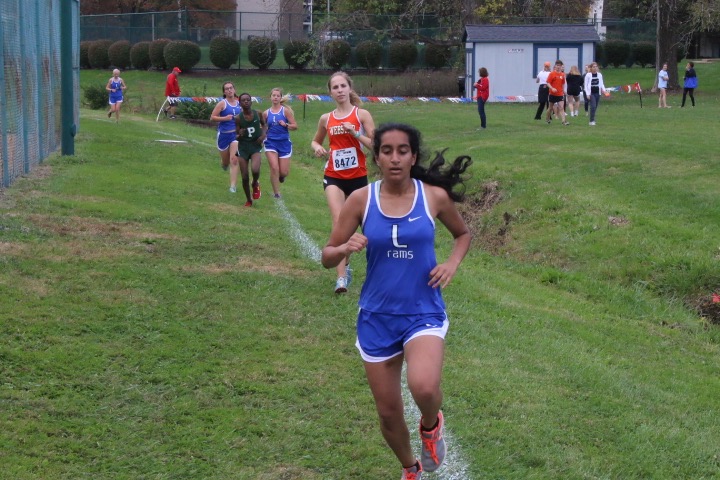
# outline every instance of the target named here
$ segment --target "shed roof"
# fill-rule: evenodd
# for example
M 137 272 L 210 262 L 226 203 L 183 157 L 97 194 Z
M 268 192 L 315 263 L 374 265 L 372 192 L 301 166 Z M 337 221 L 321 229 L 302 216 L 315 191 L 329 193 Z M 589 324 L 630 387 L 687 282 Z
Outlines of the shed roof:
M 464 42 L 488 43 L 509 42 L 541 42 L 558 43 L 599 42 L 600 38 L 593 24 L 543 24 L 539 25 L 465 25 Z

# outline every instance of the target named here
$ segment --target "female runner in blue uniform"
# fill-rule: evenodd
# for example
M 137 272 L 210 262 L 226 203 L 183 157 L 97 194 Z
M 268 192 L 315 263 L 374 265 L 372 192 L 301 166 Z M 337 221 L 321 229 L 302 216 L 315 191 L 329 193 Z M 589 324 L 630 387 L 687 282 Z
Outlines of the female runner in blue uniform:
M 441 168 L 445 161 L 441 153 L 426 167 L 421 164 L 420 133 L 412 126 L 401 124 L 386 124 L 375 130 L 373 142 L 374 158 L 383 179 L 353 192 L 348 198 L 322 252 L 322 264 L 327 268 L 333 267 L 348 255 L 366 249 L 367 275 L 360 294 L 356 345 L 363 360 L 367 378 L 376 404 L 383 436 L 403 467 L 403 480 L 418 480 L 422 471 L 434 472 L 442 464 L 446 450 L 443 434 L 442 395 L 440 384 L 444 353 L 444 340 L 449 324 L 441 291 L 451 281 L 470 246 L 471 235 L 454 202 L 464 199 L 463 174 L 472 162 L 468 156 L 460 156 L 446 168 Z M 420 461 L 413 453 L 403 412 L 401 377 L 403 361 L 407 362 L 407 380 L 410 391 L 422 415 L 419 428 L 422 445 Z M 446 262 L 437 263 L 434 247 L 436 217 L 455 238 L 452 250 Z M 362 233 L 355 232 L 360 225 Z
M 116 121 L 119 121 L 120 115 L 120 107 L 123 101 L 123 91 L 127 88 L 122 78 L 119 77 L 120 73 L 118 69 L 113 69 L 113 76 L 108 81 L 106 85 L 106 89 L 109 93 L 109 101 L 110 109 L 108 113 L 108 118 L 110 118 L 113 113 L 116 113 Z
M 271 107 L 263 112 L 263 116 L 268 129 L 264 143 L 264 147 L 270 170 L 270 176 L 271 184 L 275 198 L 280 198 L 279 186 L 289 174 L 290 163 L 292 154 L 292 143 L 290 139 L 289 130 L 297 130 L 298 126 L 295 120 L 293 110 L 285 104 L 285 99 L 280 88 L 272 88 L 271 93 Z
M 218 122 L 217 135 L 217 148 L 220 154 L 222 170 L 227 170 L 230 165 L 230 183 L 229 192 L 236 193 L 239 168 L 238 161 L 234 158 L 238 148 L 238 142 L 235 131 L 235 118 L 241 111 L 241 107 L 232 82 L 225 82 L 223 85 L 223 100 L 219 101 L 213 110 L 210 119 L 214 121 Z

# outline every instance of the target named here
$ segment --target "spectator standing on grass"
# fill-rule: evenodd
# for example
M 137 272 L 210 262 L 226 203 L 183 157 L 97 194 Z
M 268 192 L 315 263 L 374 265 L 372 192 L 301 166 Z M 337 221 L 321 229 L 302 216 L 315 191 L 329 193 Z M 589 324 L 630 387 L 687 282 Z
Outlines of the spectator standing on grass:
M 604 83 L 602 74 L 598 70 L 598 64 L 594 61 L 590 66 L 590 72 L 585 76 L 584 89 L 589 94 L 590 110 L 589 126 L 596 126 L 595 118 L 600 99 L 600 93 L 605 94 L 606 90 Z
M 658 76 L 659 103 L 658 106 L 660 108 L 669 108 L 666 102 L 666 92 L 668 85 L 669 77 L 667 71 L 668 67 L 667 63 L 664 63 L 661 70 L 659 71 Z
M 348 196 L 354 191 L 368 184 L 365 152 L 362 147 L 371 148 L 375 126 L 371 113 L 361 107 L 362 103 L 360 98 L 354 90 L 351 77 L 346 72 L 336 72 L 331 75 L 328 82 L 328 89 L 337 106 L 334 110 L 321 116 L 319 120 L 316 133 L 311 143 L 311 147 L 317 157 L 326 158 L 323 183 L 326 198 L 331 215 L 333 227 L 337 224 L 341 210 Z M 334 293 L 345 293 L 352 279 L 352 271 L 349 265 L 349 251 L 347 256 L 335 264 L 337 276 Z M 326 136 L 329 137 L 329 151 L 322 146 Z
M 538 74 L 536 78 L 536 83 L 538 83 L 538 108 L 535 116 L 535 120 L 540 120 L 543 112 L 548 106 L 548 92 L 547 77 L 549 76 L 551 63 L 545 61 L 543 69 Z
M 564 98 L 566 87 L 566 79 L 565 74 L 563 71 L 563 63 L 560 59 L 555 62 L 554 70 L 548 75 L 547 80 L 549 91 L 548 102 L 551 107 L 553 112 L 557 118 L 561 118 L 563 126 L 564 124 L 566 126 L 570 124 L 566 121 L 566 117 L 564 109 Z M 551 119 L 547 118 L 547 123 L 551 124 Z
M 124 98 L 124 90 L 127 88 L 123 79 L 119 76 L 120 72 L 118 69 L 114 69 L 112 73 L 113 76 L 109 79 L 106 85 L 106 89 L 109 93 L 109 101 L 110 109 L 107 114 L 109 119 L 114 112 L 116 115 L 116 121 L 119 122 L 120 116 L 120 108 Z
M 230 191 L 235 194 L 239 167 L 236 159 L 236 155 L 238 147 L 238 141 L 236 136 L 235 117 L 241 112 L 241 107 L 232 82 L 225 82 L 222 87 L 223 91 L 222 100 L 219 101 L 212 111 L 210 118 L 213 121 L 218 122 L 216 143 L 220 156 L 222 170 L 227 170 L 230 165 Z
M 259 180 L 260 174 L 262 145 L 266 137 L 267 126 L 262 113 L 252 109 L 252 98 L 249 93 L 242 93 L 240 97 L 241 113 L 235 117 L 235 122 L 238 145 L 236 157 L 232 159 L 231 168 L 239 166 L 243 188 L 246 198 L 245 207 L 251 207 L 254 200 L 261 199 L 261 193 Z M 252 173 L 252 192 L 251 194 L 250 174 Z M 231 184 L 231 194 L 236 191 Z
M 382 434 L 402 466 L 402 480 L 418 480 L 422 472 L 433 472 L 441 466 L 446 453 L 441 384 L 445 337 L 450 326 L 441 292 L 453 278 L 471 243 L 471 235 L 455 204 L 464 198 L 463 174 L 472 162 L 468 156 L 460 156 L 443 170 L 445 161 L 440 151 L 426 167 L 421 149 L 421 134 L 413 127 L 401 124 L 385 124 L 376 130 L 373 142 L 373 158 L 383 178 L 352 193 L 345 204 L 322 253 L 322 263 L 327 268 L 337 265 L 350 254 L 366 250 L 367 275 L 360 294 L 356 345 L 364 364 L 366 375 L 379 415 Z M 407 362 L 407 385 L 421 413 L 419 432 L 422 445 L 420 459 L 414 455 L 403 411 L 401 375 L 403 362 Z M 447 261 L 438 264 L 435 251 L 436 218 L 446 227 L 455 240 Z
M 474 85 L 477 91 L 477 97 L 478 111 L 481 122 L 481 129 L 486 129 L 486 120 L 485 105 L 489 97 L 489 90 L 490 86 L 489 82 L 488 71 L 484 66 L 479 69 L 479 79 Z
M 587 117 L 589 114 L 589 105 L 590 101 L 589 92 L 585 90 L 585 79 L 590 72 L 591 64 L 587 64 L 584 69 L 583 80 L 583 91 L 582 91 L 584 98 L 584 110 Z
M 697 76 L 695 71 L 693 62 L 687 62 L 684 78 L 684 85 L 682 101 L 681 108 L 685 106 L 686 99 L 686 95 L 690 94 L 689 95 L 692 103 L 692 107 L 696 106 L 695 105 L 694 94 L 694 89 L 697 88 L 698 82 Z
M 569 105 L 570 115 L 571 117 L 579 115 L 580 102 L 579 97 L 583 89 L 584 79 L 582 75 L 581 75 L 577 66 L 573 65 L 570 70 L 570 72 L 566 75 L 567 87 L 567 100 Z
M 170 74 L 167 76 L 165 90 L 165 96 L 168 97 L 175 98 L 179 97 L 181 92 L 178 80 L 178 75 L 182 72 L 178 67 L 174 67 Z M 164 109 L 164 112 L 167 117 L 169 113 L 171 119 L 176 119 L 175 112 L 176 107 L 175 103 L 171 103 L 168 107 Z
M 281 88 L 273 88 L 270 95 L 272 106 L 262 113 L 267 126 L 267 136 L 264 143 L 265 154 L 270 168 L 270 177 L 274 198 L 280 198 L 279 186 L 289 174 L 290 164 L 292 153 L 292 143 L 290 139 L 289 130 L 297 130 L 298 126 L 295 120 L 293 111 L 289 106 L 285 105 L 286 99 L 283 95 Z

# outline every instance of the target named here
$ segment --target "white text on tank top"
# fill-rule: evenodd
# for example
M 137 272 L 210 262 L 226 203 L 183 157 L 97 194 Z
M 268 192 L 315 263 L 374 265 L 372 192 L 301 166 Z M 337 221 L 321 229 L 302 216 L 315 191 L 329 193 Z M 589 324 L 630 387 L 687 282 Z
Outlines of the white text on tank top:
M 240 111 L 239 102 L 237 99 L 234 105 L 230 104 L 227 99 L 223 99 L 225 106 L 220 112 L 218 116 L 223 116 L 231 115 L 234 117 L 239 114 Z M 224 133 L 235 132 L 235 122 L 234 118 L 230 120 L 224 120 L 218 123 L 218 132 Z
M 434 247 L 435 231 L 435 222 L 429 212 L 423 185 L 419 180 L 413 180 L 415 187 L 415 197 L 410 212 L 400 217 L 392 217 L 383 213 L 379 195 L 381 181 L 369 185 L 368 200 L 362 226 L 363 234 L 369 239 L 366 251 L 367 265 L 366 280 L 362 288 L 359 304 L 364 310 L 381 313 L 397 314 L 444 313 L 445 306 L 439 289 L 428 287 L 429 273 L 437 264 Z
M 285 114 L 284 106 L 281 106 L 280 110 L 276 113 L 269 109 L 267 111 L 267 122 L 268 130 L 266 134 L 267 138 L 271 140 L 285 140 L 289 139 L 289 132 L 287 127 L 284 127 L 279 124 L 280 120 L 287 124 L 288 119 Z
M 332 149 L 329 161 L 333 161 L 333 167 L 334 171 L 340 171 L 354 169 L 359 167 L 359 158 L 356 146 L 345 146 L 345 148 Z M 346 121 L 359 124 L 360 128 L 357 130 L 362 132 L 362 125 L 358 118 L 357 122 L 351 122 L 350 117 L 357 112 L 357 107 L 354 107 L 350 114 L 343 118 L 339 118 L 335 115 L 334 111 L 330 113 L 336 122 Z M 347 133 L 341 124 L 329 126 L 328 132 L 331 137 L 335 135 L 347 135 Z

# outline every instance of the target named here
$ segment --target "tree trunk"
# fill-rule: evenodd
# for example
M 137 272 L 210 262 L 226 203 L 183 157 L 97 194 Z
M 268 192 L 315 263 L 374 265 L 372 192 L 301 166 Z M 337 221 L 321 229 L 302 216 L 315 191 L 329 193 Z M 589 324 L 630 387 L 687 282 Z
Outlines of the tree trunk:
M 668 63 L 668 89 L 675 89 L 679 88 L 679 81 L 677 55 L 677 40 L 678 36 L 675 27 L 677 22 L 674 17 L 677 12 L 677 0 L 656 0 L 657 16 L 657 20 L 656 31 L 657 35 L 656 46 L 656 74 L 660 71 L 664 63 Z M 655 86 L 657 86 L 657 74 L 655 80 Z

